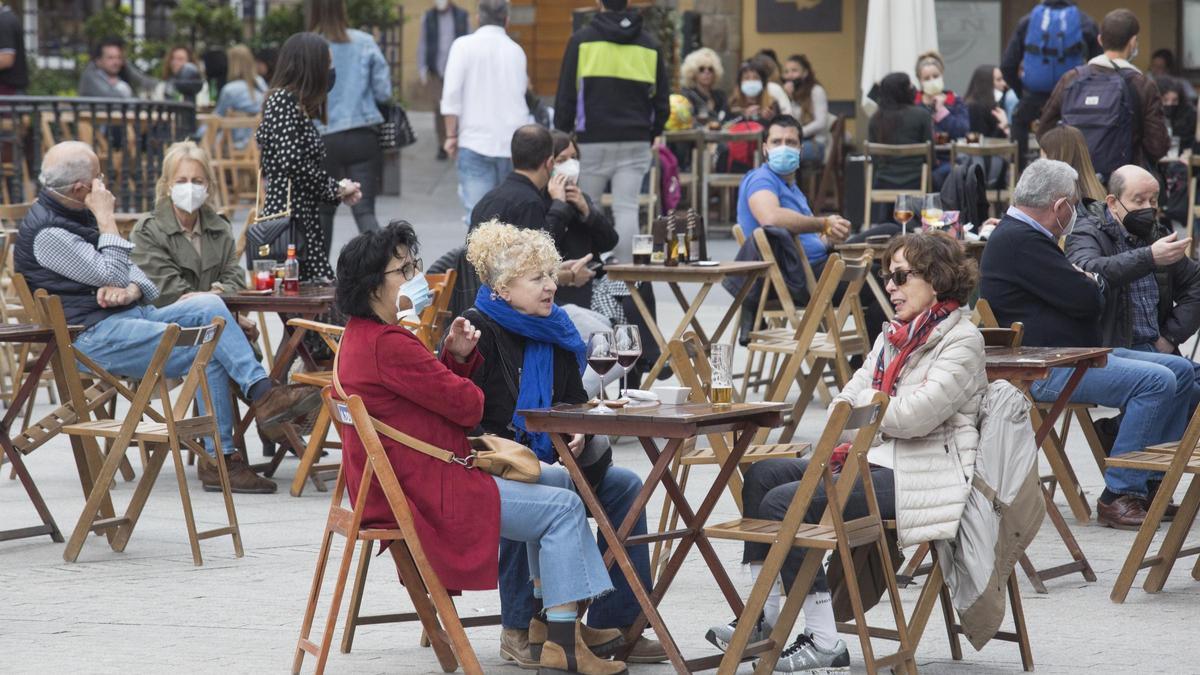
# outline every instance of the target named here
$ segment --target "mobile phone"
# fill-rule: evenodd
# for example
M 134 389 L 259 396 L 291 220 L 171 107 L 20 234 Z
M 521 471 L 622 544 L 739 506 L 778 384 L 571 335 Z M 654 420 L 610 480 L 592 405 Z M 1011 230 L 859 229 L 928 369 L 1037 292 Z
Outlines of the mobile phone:
M 587 266 L 588 269 L 594 272 L 598 272 L 602 269 L 604 265 L 603 261 L 598 260 L 596 261 L 590 262 Z

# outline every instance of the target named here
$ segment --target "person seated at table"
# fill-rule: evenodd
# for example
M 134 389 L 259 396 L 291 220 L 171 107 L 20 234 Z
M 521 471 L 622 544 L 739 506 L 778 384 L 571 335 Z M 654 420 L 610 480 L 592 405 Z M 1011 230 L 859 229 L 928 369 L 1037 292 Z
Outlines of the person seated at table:
M 945 65 L 941 56 L 936 50 L 919 55 L 915 71 L 921 91 L 914 97 L 914 103 L 925 108 L 932 117 L 934 134 L 945 134 L 948 143 L 965 137 L 970 130 L 970 118 L 967 108 L 945 84 L 944 77 Z M 933 188 L 938 191 L 952 168 L 948 151 L 938 151 L 935 156 L 935 165 L 932 171 Z
M 862 365 L 834 400 L 865 406 L 878 390 L 892 397 L 867 457 L 882 519 L 896 519 L 899 546 L 955 537 L 965 505 L 979 441 L 978 421 L 987 384 L 982 333 L 971 323 L 968 301 L 978 279 L 978 267 L 956 240 L 941 232 L 902 235 L 891 242 L 883 258 L 886 288 L 896 313 Z M 803 605 L 805 628 L 775 664 L 775 672 L 826 672 L 831 668 L 849 669 L 850 657 L 845 643 L 838 639 L 829 587 L 822 564 Z M 782 521 L 808 466 L 808 459 L 770 459 L 753 464 L 745 474 L 742 496 L 744 517 Z M 750 642 L 768 638 L 783 604 L 778 579 Z M 782 589 L 790 589 L 804 560 L 805 549 L 794 548 L 781 569 Z M 867 515 L 866 495 L 860 480 L 849 494 L 844 514 L 849 519 Z M 748 542 L 742 558 L 757 578 L 770 546 Z M 817 488 L 805 517 L 806 523 L 819 523 L 828 504 L 823 486 Z M 728 647 L 737 622 L 711 627 L 705 638 L 723 650 Z
M 385 437 L 384 447 L 407 498 L 426 556 L 443 585 L 450 590 L 483 590 L 496 588 L 501 539 L 523 543 L 528 575 L 538 612 L 545 610 L 541 656 L 522 663 L 543 672 L 574 672 L 604 675 L 626 672 L 624 662 L 600 660 L 584 641 L 591 632 L 579 622 L 580 607 L 614 590 L 586 519 L 586 512 L 565 468 L 543 464 L 537 484 L 512 481 L 427 456 Z M 492 404 L 470 378 L 502 366 L 484 356 L 477 347 L 482 334 L 466 317 L 453 320 L 439 358 L 399 321 L 429 305 L 430 291 L 423 275 L 417 236 L 409 223 L 395 220 L 385 228 L 361 233 L 344 247 L 337 260 L 337 304 L 349 318 L 339 348 L 336 374 L 346 394 L 360 396 L 371 415 L 384 423 L 465 459 L 471 452 L 466 433 L 481 423 Z M 357 494 L 366 464 L 365 449 L 356 434 L 346 434 L 343 460 L 350 494 Z M 385 494 L 376 482 L 370 488 L 362 523 L 368 527 L 396 527 Z
M 1120 348 L 1115 353 L 1129 349 L 1140 352 L 1179 355 L 1179 345 L 1200 331 L 1200 265 L 1186 255 L 1192 244 L 1191 238 L 1179 240 L 1176 233 L 1159 224 L 1157 218 L 1159 183 L 1154 175 L 1134 164 L 1115 169 L 1109 180 L 1109 193 L 1101 218 L 1081 217 L 1066 241 L 1066 256 L 1074 264 L 1105 279 L 1106 300 L 1101 322 L 1101 341 L 1104 346 Z M 1200 402 L 1200 385 L 1193 388 L 1191 408 Z M 1200 364 L 1191 363 L 1194 372 L 1200 377 Z
M 161 78 L 152 90 L 150 98 L 156 101 L 183 101 L 187 100 L 180 90 L 180 86 L 185 89 L 198 83 L 200 87 L 192 102 L 199 107 L 210 106 L 211 98 L 207 80 L 204 75 L 203 67 L 195 57 L 190 47 L 181 44 L 170 47 L 163 61 Z M 190 64 L 193 68 L 185 72 L 184 68 Z
M 964 98 L 968 113 L 969 125 L 969 132 L 977 133 L 980 137 L 1004 139 L 1008 137 L 1010 128 L 1008 118 L 1002 103 L 1004 81 L 999 68 L 992 65 L 980 65 L 974 71 Z
M 1108 281 L 1101 275 L 1075 267 L 1056 242 L 1074 230 L 1080 198 L 1077 172 L 1064 162 L 1039 158 L 1025 169 L 1013 193 L 1013 203 L 989 238 L 982 260 L 981 297 L 986 298 L 1002 327 L 1018 321 L 1024 324 L 1023 345 L 1034 347 L 1094 347 L 1103 344 L 1101 327 Z M 1194 382 L 1192 367 L 1185 359 L 1173 355 L 1118 349 L 1109 355 L 1105 367 L 1088 369 L 1069 398 L 1070 403 L 1095 404 L 1124 410 L 1124 417 L 1112 446 L 1111 456 L 1119 456 L 1158 443 L 1179 440 L 1188 421 L 1188 407 Z M 1108 527 L 1137 530 L 1141 525 L 1162 473 L 1114 467 L 1104 472 L 1106 486 L 1097 503 L 1097 522 Z M 1029 391 L 1037 401 L 1054 402 L 1062 393 L 1075 368 L 1057 368 L 1046 379 L 1034 382 Z
M 686 56 L 680 69 L 682 84 L 681 93 L 691 102 L 693 109 L 693 119 L 698 127 L 706 127 L 712 122 L 722 123 L 729 112 L 727 95 L 718 86 L 723 76 L 723 68 L 719 56 L 711 48 L 703 47 L 691 52 Z
M 217 181 L 208 153 L 191 140 L 170 145 L 162 160 L 162 173 L 156 185 L 156 209 L 136 224 L 130 237 L 133 248 L 129 257 L 160 291 L 153 303 L 156 307 L 163 307 L 200 293 L 217 294 L 246 288 L 246 271 L 240 266 L 230 223 L 213 209 L 213 199 L 209 189 Z M 237 314 L 238 325 L 251 343 L 259 339 L 258 327 L 248 318 Z
M 745 61 L 739 67 L 737 78 L 738 86 L 729 101 L 729 113 L 731 117 L 762 123 L 768 122 L 780 113 L 779 104 L 767 89 L 768 74 L 759 62 Z
M 268 87 L 267 81 L 258 74 L 258 68 L 254 56 L 249 47 L 238 43 L 227 50 L 228 72 L 228 80 L 219 93 L 214 111 L 217 116 L 228 116 L 232 114 L 251 115 L 258 115 L 261 111 Z M 253 129 L 232 129 L 231 134 L 234 147 L 238 149 L 245 149 L 253 133 Z
M 868 125 L 868 141 L 872 143 L 895 145 L 927 143 L 933 139 L 933 123 L 931 114 L 925 107 L 914 103 L 915 98 L 920 96 L 913 87 L 909 75 L 898 72 L 889 74 L 881 80 L 876 97 L 879 109 L 871 118 Z M 926 162 L 921 156 L 873 159 L 873 188 L 878 189 L 920 189 L 922 168 Z M 891 217 L 891 204 L 876 204 L 869 215 L 871 222 L 879 222 Z
M 85 326 L 73 346 L 115 376 L 142 377 L 168 325 L 203 326 L 220 317 L 227 323 L 206 373 L 233 492 L 273 493 L 277 484 L 252 472 L 233 440 L 234 416 L 229 388 L 231 379 L 253 405 L 260 432 L 272 441 L 282 437 L 281 422 L 301 416 L 321 403 L 317 392 L 311 387 L 291 387 L 274 384 L 257 360 L 246 338 L 234 329 L 235 320 L 218 296 L 206 293 L 192 295 L 162 307 L 153 306 L 161 291 L 129 257 L 133 245 L 119 234 L 114 215 L 115 197 L 104 185 L 97 156 L 87 144 L 71 140 L 52 147 L 43 157 L 40 178 L 43 188 L 21 225 L 14 251 L 15 268 L 34 290 L 41 289 L 60 297 L 68 324 Z M 182 378 L 190 368 L 196 348 L 173 350 L 164 370 L 167 377 Z M 215 462 L 201 461 L 197 470 L 205 491 L 221 490 Z M 215 452 L 210 439 L 205 439 L 209 454 Z
M 480 331 L 479 352 L 490 367 L 476 370 L 471 377 L 485 395 L 481 430 L 530 445 L 542 461 L 552 465 L 559 461 L 548 434 L 526 430 L 523 417 L 514 413 L 520 409 L 584 403 L 589 399 L 581 376 L 586 366 L 586 344 L 564 311 L 553 302 L 556 285 L 553 276 L 560 258 L 548 234 L 493 221 L 480 226 L 469 235 L 467 255 L 482 282 L 474 307 L 463 316 Z M 530 651 L 538 649 L 545 636 L 545 617 L 535 615 L 535 589 L 529 585 L 529 569 L 516 541 L 501 539 L 502 656 L 525 668 L 537 664 Z M 607 437 L 576 434 L 569 445 L 611 521 L 623 522 L 643 484 L 634 471 L 612 465 L 612 450 Z M 611 580 L 616 592 L 592 602 L 582 637 L 597 655 L 611 654 L 622 642 L 621 635 L 642 611 L 619 567 L 612 566 Z M 629 657 L 629 662 L 650 663 L 667 659 L 659 642 L 641 637 Z M 650 585 L 648 544 L 628 548 L 643 584 Z M 646 533 L 645 512 L 639 514 L 632 535 Z M 600 541 L 601 553 L 607 548 L 605 540 Z

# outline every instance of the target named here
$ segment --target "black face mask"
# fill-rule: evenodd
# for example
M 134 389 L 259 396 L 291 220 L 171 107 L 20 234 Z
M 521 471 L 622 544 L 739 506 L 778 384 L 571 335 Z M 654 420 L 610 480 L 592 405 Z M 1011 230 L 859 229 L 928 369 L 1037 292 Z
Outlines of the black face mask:
M 1127 210 L 1126 216 L 1121 221 L 1122 226 L 1131 234 L 1143 240 L 1150 240 L 1157 222 L 1156 209 L 1152 207 L 1146 208 L 1131 210 Z
M 335 85 L 336 81 L 336 68 L 330 68 L 328 72 L 328 83 L 327 92 L 331 92 Z
M 1174 118 L 1175 114 L 1177 110 L 1177 105 L 1164 105 L 1163 108 L 1164 115 L 1168 118 Z

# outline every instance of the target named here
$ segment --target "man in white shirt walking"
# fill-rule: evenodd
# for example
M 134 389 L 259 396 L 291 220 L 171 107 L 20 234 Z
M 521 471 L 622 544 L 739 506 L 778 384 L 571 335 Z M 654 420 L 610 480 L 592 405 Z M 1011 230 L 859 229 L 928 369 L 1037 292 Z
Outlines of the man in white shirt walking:
M 506 35 L 509 7 L 509 0 L 479 0 L 478 30 L 454 41 L 447 59 L 441 104 L 446 126 L 445 152 L 455 158 L 459 179 L 459 194 L 468 217 L 478 201 L 501 182 L 512 170 L 510 142 L 516 129 L 526 123 L 529 115 L 525 94 L 528 85 L 525 52 Z

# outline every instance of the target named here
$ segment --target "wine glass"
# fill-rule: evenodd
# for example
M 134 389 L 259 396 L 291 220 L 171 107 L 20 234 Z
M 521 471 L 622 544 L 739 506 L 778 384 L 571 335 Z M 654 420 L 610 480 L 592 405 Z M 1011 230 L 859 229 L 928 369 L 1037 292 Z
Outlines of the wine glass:
M 907 234 L 907 224 L 914 218 L 916 209 L 914 204 L 915 200 L 912 196 L 906 195 L 896 195 L 894 210 L 893 214 L 895 221 L 902 225 L 902 234 Z
M 587 360 L 589 365 L 600 377 L 600 389 L 599 393 L 600 405 L 595 410 L 599 413 L 613 413 L 605 404 L 605 390 L 603 378 L 617 364 L 617 357 L 613 332 L 609 331 L 592 332 L 589 337 L 587 347 Z
M 618 324 L 614 328 L 615 351 L 618 364 L 626 371 L 622 373 L 622 394 L 628 388 L 627 373 L 628 369 L 634 365 L 640 357 L 642 352 L 639 330 L 637 326 L 628 324 Z
M 943 228 L 943 209 L 939 193 L 929 193 L 924 196 L 923 207 L 921 213 L 922 223 L 927 230 Z

